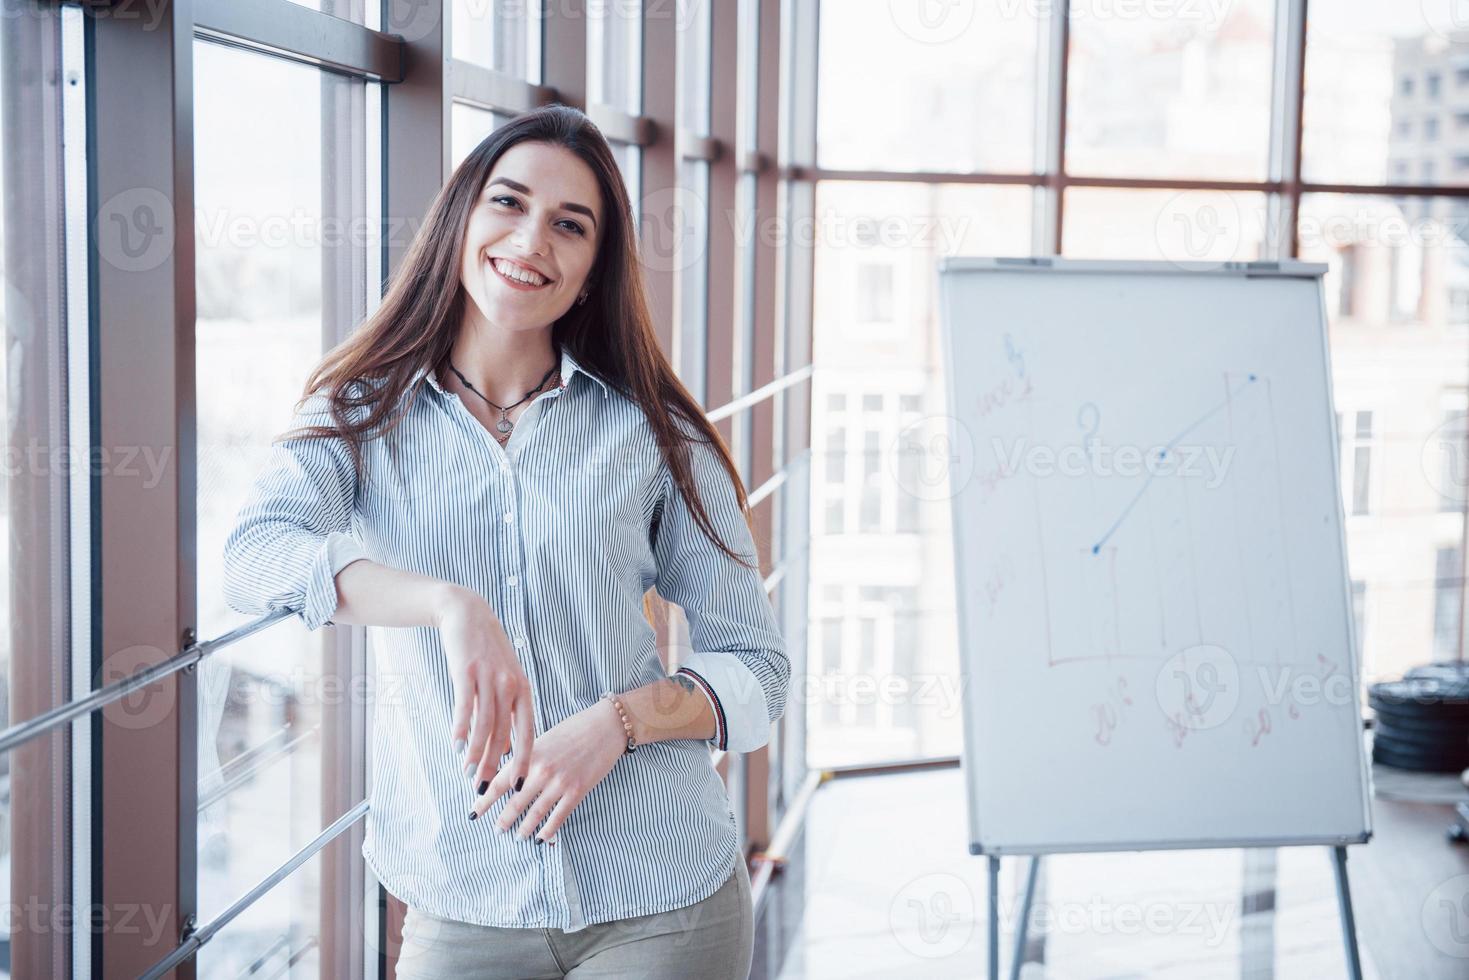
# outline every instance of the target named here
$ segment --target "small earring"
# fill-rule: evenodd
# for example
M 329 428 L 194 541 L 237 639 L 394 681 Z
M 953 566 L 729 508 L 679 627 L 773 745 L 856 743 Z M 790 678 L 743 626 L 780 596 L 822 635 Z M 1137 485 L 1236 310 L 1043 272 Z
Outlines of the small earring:
M 587 298 L 588 293 L 584 291 L 580 295 L 577 301 L 577 304 L 580 305 L 584 304 Z

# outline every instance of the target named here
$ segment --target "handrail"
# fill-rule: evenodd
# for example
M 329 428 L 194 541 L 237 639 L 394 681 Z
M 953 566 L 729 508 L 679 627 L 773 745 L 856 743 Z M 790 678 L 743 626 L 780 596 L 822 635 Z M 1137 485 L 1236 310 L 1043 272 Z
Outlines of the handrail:
M 196 954 L 205 943 L 272 888 L 366 815 L 370 807 L 370 800 L 364 799 L 336 820 L 273 872 L 264 878 L 212 920 L 203 926 L 186 933 L 181 944 L 141 976 L 141 980 L 155 980 Z
M 212 640 L 189 645 L 176 655 L 95 690 L 85 696 L 58 706 L 40 715 L 5 729 L 0 735 L 0 754 L 86 713 L 102 708 L 155 681 L 181 670 L 190 669 L 207 655 L 244 639 L 294 614 L 295 610 L 287 608 L 275 611 Z
M 803 380 L 813 373 L 813 365 L 807 364 L 734 400 L 705 413 L 706 418 L 713 423 L 759 403 L 774 394 Z

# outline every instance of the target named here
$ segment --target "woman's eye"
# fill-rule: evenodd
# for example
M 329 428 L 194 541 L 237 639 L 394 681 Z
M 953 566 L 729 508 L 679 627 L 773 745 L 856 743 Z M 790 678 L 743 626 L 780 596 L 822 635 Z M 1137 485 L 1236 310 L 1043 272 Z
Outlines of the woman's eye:
M 562 223 L 568 230 L 580 236 L 585 236 L 586 232 L 578 223 L 569 219 L 565 219 Z M 490 199 L 495 203 L 507 202 L 519 206 L 518 200 L 511 196 L 503 195 Z

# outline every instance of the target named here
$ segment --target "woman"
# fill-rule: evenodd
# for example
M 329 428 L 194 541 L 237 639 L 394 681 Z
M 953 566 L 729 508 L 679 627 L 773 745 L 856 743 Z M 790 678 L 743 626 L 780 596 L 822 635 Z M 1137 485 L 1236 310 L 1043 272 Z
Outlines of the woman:
M 362 854 L 385 887 L 408 905 L 398 977 L 747 977 L 754 932 L 748 879 L 732 810 L 707 746 L 745 753 L 765 744 L 786 702 L 790 662 L 758 569 L 743 485 L 720 438 L 660 351 L 645 300 L 628 194 L 606 140 L 579 110 L 556 104 L 521 115 L 480 143 L 440 191 L 378 310 L 310 375 L 291 430 L 275 445 L 226 542 L 226 596 L 233 609 L 254 614 L 289 606 L 309 628 L 334 623 L 369 625 L 376 666 L 372 794 Z M 643 602 L 649 587 L 686 610 L 693 647 L 670 678 L 661 664 Z

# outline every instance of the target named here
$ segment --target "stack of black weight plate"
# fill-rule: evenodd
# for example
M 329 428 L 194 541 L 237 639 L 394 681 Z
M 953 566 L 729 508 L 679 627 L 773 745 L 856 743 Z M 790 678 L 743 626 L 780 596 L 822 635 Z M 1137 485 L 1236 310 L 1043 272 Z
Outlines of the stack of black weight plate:
M 1469 665 L 1455 663 L 1426 665 L 1410 669 L 1402 680 L 1374 684 L 1369 689 L 1369 704 L 1375 711 L 1373 762 L 1408 770 L 1431 772 L 1456 772 L 1469 768 Z

